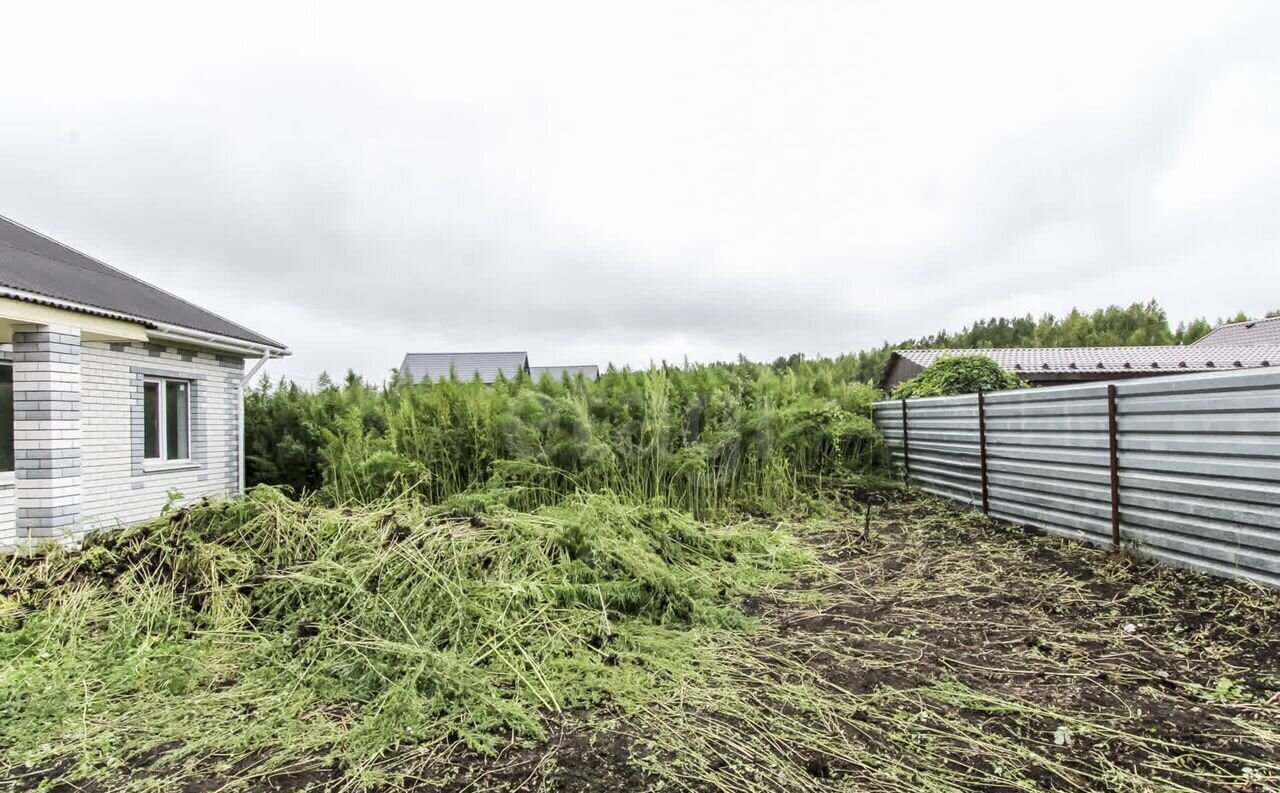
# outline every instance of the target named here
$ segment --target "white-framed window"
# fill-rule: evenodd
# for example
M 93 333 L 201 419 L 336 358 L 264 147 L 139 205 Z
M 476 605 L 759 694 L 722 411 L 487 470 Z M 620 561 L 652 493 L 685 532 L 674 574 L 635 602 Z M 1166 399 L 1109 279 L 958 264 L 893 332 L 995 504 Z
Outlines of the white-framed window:
M 190 381 L 184 380 L 148 377 L 144 379 L 144 458 L 148 460 L 167 461 L 181 461 L 190 459 Z

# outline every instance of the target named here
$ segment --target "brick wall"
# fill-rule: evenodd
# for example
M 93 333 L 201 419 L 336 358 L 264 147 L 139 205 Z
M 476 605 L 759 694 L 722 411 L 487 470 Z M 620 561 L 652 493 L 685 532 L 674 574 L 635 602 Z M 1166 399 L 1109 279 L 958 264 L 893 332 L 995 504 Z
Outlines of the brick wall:
M 182 502 L 234 492 L 238 484 L 238 391 L 244 360 L 191 349 L 151 344 L 81 341 L 76 329 L 46 326 L 15 327 L 14 345 L 0 345 L 0 360 L 14 363 L 15 472 L 0 474 L 0 549 L 53 537 L 64 538 L 89 530 L 127 524 L 156 516 L 174 490 L 182 494 Z M 191 461 L 180 463 L 145 462 L 143 458 L 143 380 L 149 376 L 186 380 L 189 384 Z
M 85 529 L 129 523 L 156 516 L 172 491 L 182 492 L 184 503 L 205 496 L 234 492 L 238 483 L 238 391 L 244 360 L 188 349 L 138 343 L 85 342 L 81 354 L 82 465 L 82 522 Z M 175 465 L 143 462 L 142 414 L 143 380 L 149 375 L 190 381 L 191 463 Z
M 81 497 L 80 331 L 76 328 L 51 325 L 16 325 L 13 332 L 13 383 L 14 472 L 16 507 L 15 525 L 18 541 L 35 541 L 75 534 L 80 521 Z

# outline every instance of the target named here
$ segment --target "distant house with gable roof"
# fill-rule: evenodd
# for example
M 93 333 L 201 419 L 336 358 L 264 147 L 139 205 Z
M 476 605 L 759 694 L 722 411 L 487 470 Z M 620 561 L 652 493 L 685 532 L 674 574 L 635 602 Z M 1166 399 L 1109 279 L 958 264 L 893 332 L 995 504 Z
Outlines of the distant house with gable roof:
M 557 380 L 567 375 L 572 378 L 580 374 L 591 380 L 599 379 L 599 368 L 593 365 L 557 366 L 530 367 L 526 351 L 504 352 L 467 352 L 411 353 L 406 354 L 399 371 L 414 382 L 434 382 L 456 376 L 459 381 L 468 381 L 478 378 L 485 384 L 495 383 L 500 375 L 508 379 L 513 379 L 523 372 L 536 380 L 547 374 Z

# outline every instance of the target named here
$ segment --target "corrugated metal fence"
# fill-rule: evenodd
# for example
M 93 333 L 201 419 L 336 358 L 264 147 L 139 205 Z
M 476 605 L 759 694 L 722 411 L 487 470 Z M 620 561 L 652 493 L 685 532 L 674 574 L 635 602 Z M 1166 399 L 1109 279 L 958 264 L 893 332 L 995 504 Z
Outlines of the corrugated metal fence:
M 877 402 L 874 417 L 888 441 L 895 467 L 920 489 L 970 503 L 993 516 L 1098 544 L 1134 544 L 1141 552 L 1173 564 L 1280 587 L 1280 368 L 1131 380 L 948 397 Z

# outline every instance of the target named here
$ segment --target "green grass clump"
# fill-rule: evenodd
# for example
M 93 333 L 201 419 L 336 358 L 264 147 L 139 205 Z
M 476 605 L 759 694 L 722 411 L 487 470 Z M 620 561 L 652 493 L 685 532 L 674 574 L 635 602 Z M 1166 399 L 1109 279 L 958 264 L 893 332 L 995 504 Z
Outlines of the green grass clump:
M 659 505 L 634 505 L 609 494 L 584 495 L 532 512 L 518 511 L 519 491 L 492 490 L 458 496 L 441 506 L 427 507 L 412 499 L 389 500 L 357 508 L 295 501 L 263 486 L 241 499 L 200 505 L 135 527 L 87 537 L 78 551 L 52 547 L 13 557 L 0 570 L 0 779 L 57 768 L 59 781 L 93 780 L 123 791 L 146 785 L 140 777 L 125 778 L 124 769 L 149 765 L 175 786 L 188 775 L 211 776 L 233 768 L 240 781 L 295 763 L 340 765 L 354 782 L 375 780 L 378 760 L 394 752 L 399 764 L 458 743 L 486 753 L 511 740 L 541 738 L 547 714 L 604 702 L 624 713 L 669 690 L 698 660 L 707 635 L 750 627 L 732 600 L 809 563 L 809 557 L 788 534 L 753 522 L 714 528 Z
M 1005 370 L 991 358 L 981 355 L 958 355 L 941 357 L 919 374 L 899 384 L 894 390 L 892 396 L 897 399 L 956 395 L 1025 388 L 1028 384 L 1016 374 Z

